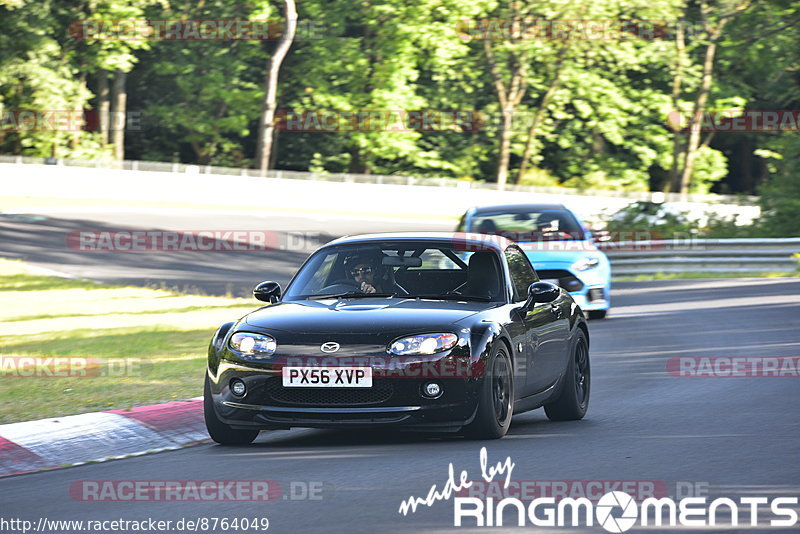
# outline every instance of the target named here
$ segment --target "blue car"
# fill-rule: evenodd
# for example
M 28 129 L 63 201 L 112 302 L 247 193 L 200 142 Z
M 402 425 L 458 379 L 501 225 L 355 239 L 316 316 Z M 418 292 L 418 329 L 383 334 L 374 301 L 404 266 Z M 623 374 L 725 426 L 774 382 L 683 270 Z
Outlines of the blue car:
M 461 232 L 503 236 L 517 242 L 528 257 L 541 280 L 555 283 L 567 290 L 590 319 L 604 319 L 610 307 L 610 287 L 611 271 L 609 259 L 595 244 L 591 232 L 573 212 L 561 204 L 514 204 L 509 205 L 484 206 L 471 208 L 462 216 L 456 231 Z

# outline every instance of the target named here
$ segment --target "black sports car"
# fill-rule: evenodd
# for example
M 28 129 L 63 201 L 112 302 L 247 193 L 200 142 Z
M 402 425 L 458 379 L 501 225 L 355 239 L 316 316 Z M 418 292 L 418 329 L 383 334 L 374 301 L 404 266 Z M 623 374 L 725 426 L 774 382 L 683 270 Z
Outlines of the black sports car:
M 501 438 L 508 431 L 512 414 L 543 407 L 551 420 L 581 420 L 588 407 L 590 388 L 589 333 L 581 310 L 566 290 L 538 279 L 525 254 L 514 243 L 502 237 L 440 233 L 378 234 L 342 238 L 327 244 L 310 256 L 292 279 L 283 295 L 276 282 L 263 282 L 254 289 L 255 298 L 271 303 L 234 322 L 221 325 L 210 342 L 205 387 L 205 421 L 211 437 L 221 444 L 250 444 L 262 429 L 357 427 L 384 425 L 419 430 L 458 432 L 477 439 Z

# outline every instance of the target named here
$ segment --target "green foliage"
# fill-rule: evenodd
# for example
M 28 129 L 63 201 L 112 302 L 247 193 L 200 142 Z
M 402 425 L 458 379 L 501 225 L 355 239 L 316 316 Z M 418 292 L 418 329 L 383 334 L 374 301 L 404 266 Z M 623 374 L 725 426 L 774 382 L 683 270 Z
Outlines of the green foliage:
M 759 226 L 765 235 L 780 237 L 800 237 L 800 168 L 796 162 L 800 154 L 796 150 L 784 164 L 779 172 L 773 176 L 761 189 L 760 201 L 763 213 Z M 799 145 L 795 141 L 795 151 Z
M 722 152 L 706 146 L 699 149 L 696 157 L 693 178 L 690 188 L 690 193 L 701 194 L 708 194 L 713 184 L 724 177 L 727 173 L 727 160 Z
M 244 147 L 253 132 L 259 113 L 262 93 L 261 87 L 266 60 L 262 44 L 256 41 L 188 41 L 156 42 L 150 51 L 140 54 L 140 65 L 131 75 L 129 109 L 141 109 L 145 128 L 141 131 L 129 133 L 127 142 L 131 150 L 140 154 L 142 159 L 171 160 L 174 154 L 179 154 L 179 159 L 195 163 L 246 168 L 252 164 L 252 154 L 247 154 Z M 264 6 L 250 1 L 224 2 L 220 0 L 204 3 L 200 8 L 195 1 L 173 0 L 166 13 L 153 7 L 151 16 L 175 19 L 263 19 Z
M 499 73 L 507 81 L 521 61 L 525 66 L 525 93 L 518 104 L 510 144 L 510 178 L 514 182 L 527 144 L 532 155 L 520 184 L 637 191 L 662 190 L 672 166 L 674 133 L 665 120 L 674 107 L 689 112 L 700 84 L 707 34 L 697 30 L 698 4 L 681 0 L 635 2 L 543 0 L 535 3 L 512 3 L 507 0 L 310 0 L 298 3 L 301 28 L 281 69 L 278 108 L 295 111 L 334 110 L 457 110 L 479 113 L 486 119 L 478 128 L 446 131 L 387 131 L 367 129 L 326 133 L 280 131 L 276 138 L 275 167 L 283 169 L 447 177 L 493 181 L 500 147 L 502 113 L 482 40 L 463 33 L 467 21 L 511 17 L 515 11 L 538 20 L 628 20 L 665 21 L 665 38 L 591 40 L 534 38 L 515 40 L 489 34 Z M 81 2 L 54 0 L 0 0 L 0 110 L 95 110 L 100 72 L 128 71 L 128 110 L 141 113 L 144 130 L 125 132 L 127 158 L 245 167 L 252 167 L 266 66 L 275 41 L 208 41 L 78 40 L 70 33 L 76 20 L 281 19 L 281 3 L 264 0 L 92 0 Z M 726 26 L 718 51 L 709 109 L 800 109 L 800 85 L 796 73 L 800 37 L 799 0 L 766 0 L 752 3 Z M 764 213 L 758 232 L 796 232 L 797 145 L 790 132 L 704 133 L 689 192 L 764 193 Z M 20 131 L 0 129 L 0 153 L 87 158 L 110 157 L 96 132 Z M 677 105 L 672 98 L 677 56 L 674 29 L 681 17 L 690 23 Z M 741 228 L 711 218 L 708 232 L 743 232 Z M 528 143 L 533 117 L 539 117 L 534 138 Z
M 518 182 L 518 185 L 531 186 L 553 187 L 560 185 L 557 177 L 553 176 L 550 172 L 544 169 L 533 168 L 526 171 L 525 175 L 522 176 Z
M 98 133 L 89 132 L 76 121 L 68 128 L 35 127 L 15 128 L 10 119 L 15 111 L 63 112 L 80 113 L 91 108 L 92 93 L 87 86 L 87 77 L 101 69 L 131 70 L 136 62 L 135 50 L 148 49 L 148 41 L 124 40 L 88 41 L 77 38 L 75 29 L 83 20 L 102 19 L 143 18 L 143 6 L 151 4 L 156 0 L 109 0 L 80 3 L 51 0 L 18 0 L 0 4 L 0 115 L 5 119 L 0 130 L 0 151 L 35 156 L 56 156 L 64 158 L 100 159 L 109 157 L 109 149 L 100 142 Z
M 674 235 L 684 236 L 698 233 L 697 224 L 683 211 L 670 209 L 660 204 L 647 202 L 634 202 L 611 215 L 608 220 L 605 229 L 611 232 L 611 235 L 630 236 L 632 232 L 639 232 L 644 231 L 651 232 L 653 239 L 671 239 Z M 622 239 L 629 239 L 629 236 Z

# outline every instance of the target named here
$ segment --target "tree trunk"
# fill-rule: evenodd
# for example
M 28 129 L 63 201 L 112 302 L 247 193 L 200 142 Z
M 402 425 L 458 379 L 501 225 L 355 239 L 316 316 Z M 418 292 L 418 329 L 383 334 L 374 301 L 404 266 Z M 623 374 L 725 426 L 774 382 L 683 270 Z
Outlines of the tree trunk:
M 355 145 L 349 150 L 351 157 L 348 166 L 348 174 L 370 174 L 370 168 L 368 162 L 364 158 L 359 147 Z
M 118 161 L 124 160 L 125 119 L 127 94 L 126 91 L 126 78 L 127 74 L 123 71 L 117 70 L 114 78 L 112 95 L 113 103 L 113 114 L 114 118 L 113 123 L 112 134 L 114 149 L 114 159 Z
M 680 111 L 679 107 L 682 81 L 683 68 L 686 52 L 685 48 L 684 21 L 682 18 L 679 22 L 676 37 L 676 58 L 675 75 L 673 80 L 672 97 L 672 104 L 673 112 L 677 114 L 678 124 L 674 127 L 673 140 L 673 156 L 672 165 L 667 182 L 663 188 L 663 192 L 678 191 L 680 188 L 680 161 L 683 156 L 683 143 L 682 139 L 683 135 L 680 126 Z
M 71 147 L 73 150 L 77 149 L 80 144 L 81 138 L 81 129 L 83 128 L 79 128 L 73 132 L 71 138 Z M 83 68 L 80 75 L 79 79 L 79 83 L 83 93 L 87 92 L 87 76 L 85 68 Z M 75 109 L 79 109 L 83 107 L 83 102 L 78 101 L 80 102 L 76 103 Z M 82 122 L 84 128 L 86 125 L 85 114 L 83 114 L 83 118 Z
M 526 58 L 513 57 L 511 69 L 511 79 L 507 88 L 497 65 L 491 43 L 488 39 L 484 41 L 484 50 L 494 83 L 503 117 L 503 125 L 500 137 L 500 146 L 498 158 L 498 165 L 496 179 L 498 189 L 504 189 L 507 181 L 510 156 L 510 148 L 513 131 L 513 119 L 515 111 L 525 94 L 527 85 L 526 68 Z
M 550 100 L 557 89 L 560 82 L 560 70 L 557 70 L 535 114 L 527 137 L 520 167 L 517 176 L 516 183 L 520 183 L 526 171 L 531 158 L 533 154 L 533 147 L 535 139 L 538 134 L 538 129 L 539 125 L 543 119 Z
M 503 128 L 501 132 L 497 176 L 498 189 L 504 189 L 507 181 L 510 156 L 510 150 L 513 122 L 513 115 L 514 111 L 512 107 L 511 109 L 503 111 Z
M 99 122 L 102 144 L 105 145 L 109 143 L 109 116 L 110 106 L 109 95 L 108 72 L 104 70 L 101 70 L 98 75 L 98 96 Z
M 691 181 L 695 159 L 700 143 L 701 132 L 700 130 L 703 116 L 713 80 L 713 73 L 714 61 L 717 45 L 726 23 L 749 6 L 749 0 L 745 0 L 730 11 L 721 15 L 715 23 L 709 23 L 708 15 L 711 9 L 707 4 L 701 2 L 701 9 L 709 37 L 709 44 L 706 50 L 703 66 L 703 75 L 700 88 L 695 99 L 692 118 L 690 125 L 689 140 L 686 149 L 685 158 L 680 183 L 680 194 L 687 195 Z
M 270 159 L 268 164 L 268 168 L 275 168 L 276 166 L 277 158 L 279 150 L 280 136 L 280 130 L 275 130 L 273 133 L 273 139 L 271 148 Z
M 680 193 L 684 195 L 688 194 L 690 184 L 692 176 L 695 158 L 700 142 L 702 121 L 713 79 L 713 66 L 716 49 L 716 38 L 708 45 L 705 56 L 701 86 L 697 95 L 694 106 L 692 118 L 690 125 L 689 139 L 686 151 L 683 169 L 681 174 L 680 189 Z M 719 29 L 724 25 L 724 21 L 720 21 Z
M 504 190 L 508 177 L 511 141 L 513 133 L 513 119 L 515 111 L 525 94 L 527 86 L 527 67 L 528 59 L 522 51 L 509 51 L 510 56 L 508 61 L 510 73 L 510 79 L 507 86 L 498 67 L 491 41 L 487 39 L 483 41 L 484 50 L 497 95 L 503 117 L 503 127 L 500 137 L 500 144 L 496 180 L 498 189 Z M 513 32 L 519 32 L 521 3 L 517 1 L 511 1 L 510 7 Z
M 260 171 L 267 171 L 270 162 L 274 127 L 274 120 L 276 108 L 276 100 L 280 67 L 293 41 L 297 24 L 297 14 L 294 0 L 284 0 L 285 30 L 278 41 L 274 52 L 268 61 L 264 85 L 264 97 L 259 124 L 256 158 L 256 162 Z

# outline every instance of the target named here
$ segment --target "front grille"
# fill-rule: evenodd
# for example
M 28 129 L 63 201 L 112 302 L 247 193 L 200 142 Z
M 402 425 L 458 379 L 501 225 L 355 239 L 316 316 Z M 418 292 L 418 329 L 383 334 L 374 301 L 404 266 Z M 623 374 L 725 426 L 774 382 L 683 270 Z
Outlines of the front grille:
M 322 424 L 335 422 L 340 423 L 344 422 L 349 423 L 397 423 L 409 419 L 409 413 L 393 414 L 388 415 L 371 413 L 314 414 L 302 413 L 295 413 L 285 414 L 277 412 L 270 412 L 267 414 L 258 414 L 259 418 L 269 423 L 298 424 Z
M 537 270 L 537 273 L 540 279 L 558 279 L 558 285 L 569 292 L 574 292 L 579 291 L 584 288 L 584 284 L 568 271 L 564 270 Z
M 276 377 L 267 381 L 266 392 L 269 404 L 276 403 L 285 405 L 304 406 L 322 406 L 329 405 L 346 406 L 369 405 L 383 403 L 390 399 L 395 391 L 391 383 L 373 383 L 373 387 L 369 388 L 283 388 L 282 379 Z

